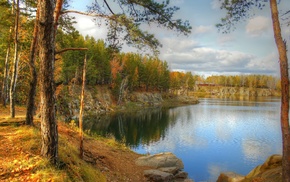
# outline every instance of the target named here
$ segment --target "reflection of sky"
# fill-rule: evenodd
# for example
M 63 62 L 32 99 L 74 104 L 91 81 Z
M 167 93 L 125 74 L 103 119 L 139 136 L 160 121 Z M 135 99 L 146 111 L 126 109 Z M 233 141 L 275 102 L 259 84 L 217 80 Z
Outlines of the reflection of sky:
M 174 153 L 184 161 L 185 169 L 196 182 L 204 180 L 215 181 L 221 171 L 233 171 L 245 175 L 254 167 L 262 163 L 270 155 L 276 153 L 281 153 L 281 137 L 279 121 L 279 99 L 275 102 L 232 101 L 213 99 L 209 100 L 205 99 L 200 104 L 192 106 L 188 106 L 171 109 L 170 113 L 176 117 L 167 130 L 165 137 L 161 140 L 144 146 L 140 146 L 135 150 L 140 153 L 156 153 L 166 151 L 170 151 Z

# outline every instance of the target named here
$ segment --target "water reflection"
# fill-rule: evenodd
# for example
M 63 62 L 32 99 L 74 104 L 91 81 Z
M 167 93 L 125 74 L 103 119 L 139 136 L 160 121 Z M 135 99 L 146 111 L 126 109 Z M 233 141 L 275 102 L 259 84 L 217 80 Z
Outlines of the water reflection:
M 159 108 L 141 110 L 135 113 L 121 113 L 109 116 L 106 115 L 107 119 L 100 118 L 100 120 L 96 122 L 95 117 L 86 118 L 86 124 L 85 128 L 91 130 L 91 132 L 99 134 L 105 136 L 109 134 L 114 136 L 116 140 L 123 142 L 128 146 L 133 147 L 137 147 L 142 144 L 148 144 L 152 142 L 161 140 L 165 136 L 166 130 L 171 122 L 176 123 L 175 116 L 170 116 L 170 110 Z
M 95 117 L 87 119 L 86 126 L 93 132 L 103 135 L 113 135 L 116 139 L 125 143 L 139 153 L 155 153 L 167 151 L 171 151 L 183 160 L 185 165 L 185 169 L 195 181 L 215 181 L 221 171 L 234 171 L 241 174 L 247 174 L 254 167 L 262 163 L 270 155 L 276 153 L 281 153 L 281 137 L 279 121 L 279 114 L 280 100 L 273 98 L 260 98 L 253 100 L 215 99 L 202 99 L 198 105 L 187 106 L 167 109 L 163 108 L 145 109 L 135 113 L 118 114 L 101 118 L 97 122 Z

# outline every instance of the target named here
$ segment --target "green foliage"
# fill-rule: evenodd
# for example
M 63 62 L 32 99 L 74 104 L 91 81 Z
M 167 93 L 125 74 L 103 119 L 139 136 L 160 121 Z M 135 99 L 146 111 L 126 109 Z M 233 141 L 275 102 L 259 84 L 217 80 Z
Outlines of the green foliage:
M 68 83 L 74 80 L 74 83 L 81 83 L 82 72 L 83 66 L 84 56 L 87 52 L 87 57 L 88 61 L 87 66 L 87 84 L 91 85 L 100 84 L 108 84 L 111 79 L 110 60 L 110 56 L 107 48 L 103 40 L 96 41 L 93 37 L 88 36 L 84 37 L 80 35 L 78 31 L 71 32 L 73 33 L 68 33 L 60 32 L 57 37 L 57 41 L 60 49 L 71 48 L 88 48 L 88 51 L 79 51 L 81 50 L 73 51 L 68 51 L 63 54 L 62 57 L 61 82 Z
M 227 13 L 225 17 L 221 19 L 221 23 L 217 24 L 216 27 L 224 33 L 227 33 L 233 29 L 235 29 L 235 25 L 239 22 L 248 18 L 252 15 L 253 11 L 250 11 L 254 9 L 254 8 L 263 9 L 268 2 L 269 1 L 263 0 L 250 0 L 252 1 L 246 0 L 222 0 L 221 9 L 225 9 Z
M 128 53 L 124 53 L 116 56 L 114 62 L 112 62 L 112 74 L 117 76 L 113 76 L 112 84 L 113 88 L 118 87 L 122 79 L 126 78 L 128 79 L 128 83 L 127 87 L 129 91 L 143 90 L 150 91 L 165 91 L 169 89 L 169 79 L 170 81 L 169 75 L 170 71 L 169 71 L 167 63 L 162 61 L 155 57 L 141 56 L 140 54 Z
M 106 17 L 109 26 L 108 39 L 110 43 L 110 47 L 114 50 L 120 50 L 122 44 L 121 40 L 125 41 L 127 44 L 132 45 L 140 49 L 144 50 L 144 48 L 148 47 L 156 53 L 158 53 L 158 49 L 161 45 L 154 35 L 146 31 L 143 31 L 140 27 L 140 25 L 145 24 L 152 25 L 150 24 L 155 24 L 161 27 L 176 31 L 183 34 L 188 35 L 191 31 L 191 27 L 188 21 L 183 21 L 180 19 L 174 19 L 174 14 L 180 9 L 175 6 L 170 6 L 170 0 L 159 2 L 152 0 L 115 0 L 115 4 L 120 7 L 115 11 L 113 11 L 107 2 L 105 6 L 97 1 L 91 6 L 89 7 L 89 11 L 98 14 L 103 17 Z
M 278 89 L 280 80 L 277 78 L 273 76 L 269 75 L 231 75 L 227 76 L 223 75 L 214 75 L 206 78 L 205 83 L 219 85 L 223 86 L 238 87 L 260 88 Z

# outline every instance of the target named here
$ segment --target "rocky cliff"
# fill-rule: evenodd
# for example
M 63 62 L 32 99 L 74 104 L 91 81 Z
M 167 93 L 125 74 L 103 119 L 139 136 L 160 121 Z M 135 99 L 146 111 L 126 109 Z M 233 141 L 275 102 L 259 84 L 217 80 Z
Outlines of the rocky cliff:
M 184 96 L 174 96 L 170 95 L 162 94 L 158 92 L 125 92 L 122 100 L 121 105 L 117 105 L 115 100 L 114 100 L 110 89 L 105 86 L 100 86 L 96 87 L 90 87 L 85 90 L 85 101 L 84 106 L 85 114 L 93 115 L 96 114 L 103 114 L 111 112 L 118 110 L 134 110 L 139 108 L 147 107 L 151 107 L 164 105 L 169 106 L 175 106 L 189 104 L 194 104 L 198 103 L 198 99 L 194 97 Z M 78 118 L 79 113 L 80 99 L 81 87 L 74 85 L 68 85 L 57 88 L 57 109 L 58 113 L 64 120 L 69 121 Z
M 196 86 L 194 92 L 194 93 L 198 94 L 213 95 L 222 97 L 229 96 L 236 96 L 253 97 L 270 96 L 274 96 L 279 94 L 279 92 L 275 90 L 264 88 L 257 88 L 237 87 L 231 87 L 213 86 Z

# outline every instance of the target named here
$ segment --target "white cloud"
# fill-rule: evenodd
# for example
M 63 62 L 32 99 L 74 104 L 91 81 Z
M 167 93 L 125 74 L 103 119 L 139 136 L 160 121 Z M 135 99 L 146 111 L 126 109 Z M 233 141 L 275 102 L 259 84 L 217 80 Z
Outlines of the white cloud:
M 271 30 L 271 20 L 269 18 L 262 16 L 257 16 L 249 20 L 246 26 L 246 33 L 247 33 L 252 36 L 259 36 L 263 34 L 269 32 L 267 31 Z
M 92 36 L 96 39 L 105 39 L 107 34 L 107 28 L 101 23 L 100 25 L 95 23 L 90 17 L 82 15 L 74 14 L 75 20 L 77 22 L 74 26 L 83 36 L 88 35 Z
M 274 73 L 278 75 L 279 71 L 279 64 L 278 60 L 279 60 L 278 56 L 276 52 L 273 52 L 263 57 L 252 59 L 246 66 L 247 69 L 252 70 L 259 70 L 263 73 L 264 72 Z
M 276 74 L 278 71 L 278 66 L 276 61 L 276 54 L 271 54 L 261 58 L 259 58 L 256 56 L 238 51 L 221 50 L 208 47 L 196 46 L 200 44 L 194 44 L 195 48 L 192 44 L 191 50 L 189 45 L 186 50 L 178 49 L 173 48 L 177 46 L 175 44 L 168 47 L 171 51 L 163 52 L 161 56 L 162 59 L 167 61 L 172 69 L 177 70 L 190 71 L 198 73 L 200 72 L 207 73 L 218 72 L 222 74 L 228 74 L 233 73 L 237 74 L 244 73 L 270 74 Z
M 204 34 L 213 32 L 214 29 L 213 26 L 207 26 L 199 25 L 201 26 L 194 27 L 192 31 L 192 34 L 196 35 L 197 34 Z
M 219 45 L 224 46 L 228 44 L 229 43 L 231 43 L 235 41 L 236 40 L 234 36 L 233 38 L 233 35 L 229 34 L 224 34 L 220 36 L 219 36 L 217 41 Z
M 169 38 L 164 38 L 162 39 L 162 43 L 164 46 L 162 50 L 167 53 L 180 52 L 189 51 L 193 49 L 195 47 L 199 46 L 199 44 L 198 42 L 193 40 L 194 39 L 190 39 L 183 37 L 176 37 L 172 38 L 173 37 Z

